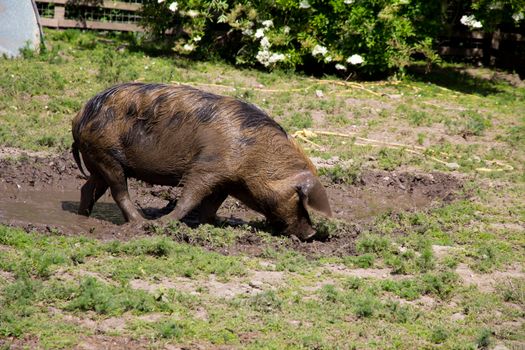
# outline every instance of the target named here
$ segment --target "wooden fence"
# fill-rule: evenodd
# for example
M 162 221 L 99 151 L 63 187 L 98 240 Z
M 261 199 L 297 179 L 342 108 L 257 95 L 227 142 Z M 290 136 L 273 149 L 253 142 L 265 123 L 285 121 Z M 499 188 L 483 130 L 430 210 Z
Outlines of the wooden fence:
M 525 35 L 521 33 L 509 33 L 498 30 L 492 33 L 461 31 L 454 32 L 450 37 L 442 39 L 438 48 L 438 54 L 444 58 L 481 63 L 485 66 L 490 66 L 507 69 L 515 71 L 521 75 L 525 75 Z
M 56 28 L 74 28 L 125 31 L 132 31 L 136 32 L 145 30 L 139 24 L 140 16 L 138 13 L 141 7 L 141 0 L 136 0 L 132 2 L 100 0 L 36 0 L 42 26 Z

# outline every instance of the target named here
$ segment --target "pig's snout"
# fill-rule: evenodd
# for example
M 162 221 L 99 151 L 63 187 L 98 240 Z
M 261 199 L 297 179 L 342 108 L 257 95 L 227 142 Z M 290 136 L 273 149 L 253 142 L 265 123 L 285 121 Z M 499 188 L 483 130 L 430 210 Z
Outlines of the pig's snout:
M 300 232 L 298 232 L 298 238 L 302 241 L 308 241 L 314 238 L 314 237 L 317 233 L 317 232 L 312 226 L 305 228 Z

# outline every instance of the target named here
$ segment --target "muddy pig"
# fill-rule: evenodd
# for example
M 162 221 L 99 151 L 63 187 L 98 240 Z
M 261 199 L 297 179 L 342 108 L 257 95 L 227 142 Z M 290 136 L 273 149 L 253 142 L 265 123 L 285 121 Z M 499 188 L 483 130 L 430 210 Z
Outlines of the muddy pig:
M 83 174 L 80 155 L 90 174 L 81 191 L 79 214 L 89 216 L 95 203 L 109 187 L 127 222 L 140 221 L 144 218 L 129 198 L 126 178 L 132 177 L 152 184 L 182 186 L 181 194 L 173 211 L 162 219 L 179 220 L 196 208 L 201 222 L 212 222 L 215 218 L 216 212 L 228 195 L 235 197 L 252 209 L 265 215 L 274 228 L 288 235 L 294 235 L 304 240 L 312 238 L 315 233 L 306 207 L 310 207 L 330 217 L 331 211 L 325 190 L 316 175 L 316 169 L 297 143 L 286 133 L 282 127 L 256 106 L 230 97 L 220 96 L 190 87 L 159 84 L 127 83 L 109 88 L 90 99 L 73 120 L 72 127 L 74 142 L 72 148 L 75 160 Z

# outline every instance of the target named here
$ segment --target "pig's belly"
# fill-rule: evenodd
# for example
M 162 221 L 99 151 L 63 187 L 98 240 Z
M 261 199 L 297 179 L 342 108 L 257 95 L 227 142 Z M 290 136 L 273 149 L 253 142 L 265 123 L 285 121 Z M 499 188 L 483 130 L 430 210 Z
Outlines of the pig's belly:
M 160 185 L 173 186 L 179 186 L 182 174 L 174 173 L 167 173 L 153 172 L 149 170 L 139 169 L 129 169 L 126 173 L 127 176 L 152 184 Z

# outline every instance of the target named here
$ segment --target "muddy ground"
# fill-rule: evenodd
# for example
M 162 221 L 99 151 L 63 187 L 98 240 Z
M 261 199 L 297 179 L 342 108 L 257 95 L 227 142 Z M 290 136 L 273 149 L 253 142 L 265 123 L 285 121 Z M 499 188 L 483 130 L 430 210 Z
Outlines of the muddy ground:
M 387 213 L 420 210 L 456 199 L 462 183 L 456 176 L 437 172 L 429 173 L 391 172 L 376 170 L 364 170 L 354 185 L 332 183 L 327 179 L 322 179 L 327 189 L 334 215 L 342 223 L 331 237 L 306 243 L 290 239 L 276 240 L 280 243 L 268 243 L 256 234 L 257 230 L 270 230 L 263 223 L 263 217 L 230 197 L 219 209 L 220 225 L 227 226 L 249 225 L 251 232 L 241 235 L 234 244 L 227 247 L 207 247 L 225 253 L 246 253 L 259 256 L 270 244 L 275 248 L 283 246 L 297 250 L 309 255 L 340 255 L 353 254 L 355 237 L 368 228 L 376 216 Z M 98 201 L 90 218 L 83 217 L 75 214 L 79 204 L 80 188 L 84 181 L 71 156 L 67 151 L 59 155 L 43 157 L 23 155 L 16 160 L 5 158 L 0 160 L 0 223 L 50 234 L 81 235 L 102 239 L 127 239 L 151 234 L 151 225 L 126 225 L 120 211 L 108 192 Z M 155 186 L 132 180 L 129 184 L 131 198 L 143 211 L 148 219 L 154 219 L 166 214 L 173 209 L 179 190 L 175 188 Z M 177 234 L 174 239 L 189 241 L 189 235 Z M 195 223 L 190 216 L 185 223 L 193 227 Z M 206 246 L 207 242 L 192 242 Z M 190 229 L 182 225 L 182 231 Z

